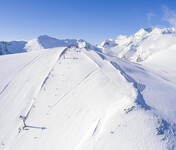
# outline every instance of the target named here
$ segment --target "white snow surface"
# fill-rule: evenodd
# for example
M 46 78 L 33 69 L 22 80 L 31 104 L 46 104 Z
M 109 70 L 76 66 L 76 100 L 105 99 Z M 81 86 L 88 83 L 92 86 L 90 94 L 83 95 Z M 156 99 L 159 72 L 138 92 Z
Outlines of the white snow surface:
M 168 49 L 172 49 L 176 47 L 176 28 L 165 28 L 161 29 L 156 27 L 151 27 L 149 28 L 143 28 L 133 35 L 129 36 L 124 35 L 120 35 L 115 39 L 110 39 L 106 40 L 99 44 L 95 45 L 89 43 L 84 40 L 80 39 L 58 39 L 45 35 L 43 35 L 29 41 L 21 41 L 3 42 L 5 41 L 0 42 L 0 55 L 11 54 L 17 53 L 30 52 L 52 48 L 59 47 L 76 46 L 80 48 L 85 48 L 104 53 L 116 56 L 125 60 L 129 60 L 133 62 L 142 62 L 146 60 L 152 56 L 154 54 L 161 51 L 167 51 Z
M 78 47 L 81 48 L 87 48 L 92 49 L 98 51 L 100 51 L 100 49 L 93 45 L 81 39 L 62 39 L 62 40 L 54 38 L 51 37 L 46 35 L 41 35 L 43 36 L 39 36 L 39 37 L 26 42 L 27 41 L 14 41 L 10 42 L 0 41 L 0 55 L 11 54 L 17 53 L 30 52 L 42 50 L 50 48 L 61 47 L 73 46 L 73 45 Z
M 165 56 L 164 51 L 153 54 L 149 59 L 141 64 L 134 63 L 122 60 L 116 57 L 83 48 L 75 47 L 59 47 L 29 53 L 0 56 L 0 69 L 1 73 L 0 80 L 1 83 L 0 88 L 0 121 L 1 125 L 0 132 L 0 149 L 5 150 L 50 150 L 115 150 L 176 150 L 176 92 L 175 68 L 171 68 L 176 64 L 174 60 L 175 51 L 172 47 L 166 57 L 164 67 L 160 64 L 162 60 L 159 56 Z M 26 117 L 25 121 L 28 126 L 23 129 L 23 120 L 19 118 L 22 115 Z M 148 34 L 144 30 L 141 34 Z M 46 43 L 44 48 L 48 48 Z M 40 45 L 35 47 L 40 49 Z M 120 37 L 122 39 L 127 37 Z M 167 66 L 169 68 L 167 73 Z
M 98 46 L 104 53 L 109 54 L 115 55 L 126 60 L 129 60 L 135 62 L 140 62 L 145 60 L 157 52 L 162 51 L 168 51 L 166 50 L 172 47 L 176 47 L 176 28 L 166 28 L 162 29 L 154 27 L 149 27 L 151 28 L 144 28 L 140 30 L 135 34 L 130 36 L 121 35 L 116 38 L 117 39 L 111 40 L 113 39 L 107 40 L 105 41 L 98 45 Z

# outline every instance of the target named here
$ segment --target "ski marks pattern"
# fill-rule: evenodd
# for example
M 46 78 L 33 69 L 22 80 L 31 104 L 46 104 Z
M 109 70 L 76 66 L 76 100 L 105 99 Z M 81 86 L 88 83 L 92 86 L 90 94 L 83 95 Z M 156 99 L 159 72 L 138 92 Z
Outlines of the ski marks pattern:
M 93 73 L 98 69 L 96 69 L 91 72 L 82 80 L 74 87 L 70 90 L 57 101 L 49 110 L 47 114 L 49 114 L 49 113 L 61 100 L 66 96 L 74 89 L 76 88 L 84 81 Z
M 38 58 L 42 55 L 44 54 L 41 54 L 35 57 L 24 66 L 23 66 L 19 72 L 15 75 L 14 76 L 12 80 L 10 80 L 0 92 L 0 94 L 2 94 L 10 84 L 17 75 L 21 72 L 28 66 L 34 62 L 36 59 L 37 61 L 37 57 Z

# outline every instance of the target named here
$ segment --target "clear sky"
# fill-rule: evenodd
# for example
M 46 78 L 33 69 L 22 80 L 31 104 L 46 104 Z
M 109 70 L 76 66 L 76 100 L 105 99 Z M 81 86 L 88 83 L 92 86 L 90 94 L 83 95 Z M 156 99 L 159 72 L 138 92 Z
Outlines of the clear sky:
M 89 42 L 94 43 L 98 43 L 106 39 L 110 38 L 114 38 L 121 34 L 131 35 L 138 31 L 139 29 L 151 26 L 166 27 L 176 26 L 176 0 L 0 0 L 0 40 L 30 40 L 44 34 L 57 38 L 61 39 L 70 38 L 77 38 L 84 39 Z

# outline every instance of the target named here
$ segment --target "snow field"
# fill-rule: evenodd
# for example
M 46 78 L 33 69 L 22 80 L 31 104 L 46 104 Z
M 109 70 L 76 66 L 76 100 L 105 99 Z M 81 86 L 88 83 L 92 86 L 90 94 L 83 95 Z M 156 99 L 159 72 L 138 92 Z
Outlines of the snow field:
M 30 150 L 40 149 L 45 150 L 51 149 L 56 150 L 60 149 L 64 150 L 68 150 L 72 149 L 77 150 L 125 150 L 129 149 L 136 150 L 163 150 L 174 149 L 176 146 L 176 142 L 175 93 L 175 88 L 174 77 L 167 73 L 163 74 L 163 70 L 152 68 L 147 64 L 138 64 L 121 60 L 115 57 L 105 55 L 100 57 L 95 51 L 72 47 L 67 49 L 63 48 L 57 48 L 26 54 L 12 56 L 6 67 L 2 67 L 2 72 L 6 72 L 7 78 L 3 75 L 0 79 L 6 78 L 1 89 L 0 101 L 1 105 L 0 113 L 3 116 L 0 121 L 4 125 L 0 130 L 2 134 L 0 137 L 1 145 L 0 149 L 9 150 L 21 150 L 25 149 Z M 26 121 L 27 127 L 19 132 L 18 128 L 23 126 L 23 121 L 18 117 L 21 115 L 27 115 Z M 7 58 L 3 56 L 0 60 L 2 63 L 6 62 Z M 9 66 L 14 63 L 16 58 L 20 60 L 12 67 Z M 7 71 L 14 67 L 14 71 L 9 75 Z M 140 104 L 137 103 L 137 99 L 140 99 Z M 134 83 L 138 82 L 138 88 Z

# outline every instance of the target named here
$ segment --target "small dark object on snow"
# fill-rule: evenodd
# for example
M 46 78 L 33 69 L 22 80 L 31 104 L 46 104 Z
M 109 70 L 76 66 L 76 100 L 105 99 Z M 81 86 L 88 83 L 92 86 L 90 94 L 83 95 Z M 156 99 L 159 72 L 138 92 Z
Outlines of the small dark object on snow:
M 136 107 L 134 106 L 131 107 L 127 109 L 124 109 L 125 112 L 128 113 L 134 109 Z
M 111 131 L 111 135 L 112 134 L 115 132 Z

